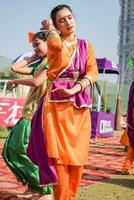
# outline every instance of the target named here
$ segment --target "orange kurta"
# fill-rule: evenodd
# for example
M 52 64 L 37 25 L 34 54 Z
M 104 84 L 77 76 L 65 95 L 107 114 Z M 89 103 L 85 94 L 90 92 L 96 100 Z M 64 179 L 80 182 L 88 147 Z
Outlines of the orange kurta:
M 45 135 L 48 154 L 48 156 L 52 158 L 56 158 L 58 164 L 62 164 L 69 165 L 82 166 L 86 161 L 88 152 L 90 135 L 91 131 L 91 125 L 89 108 L 76 108 L 73 103 L 68 101 L 66 102 L 49 102 L 50 88 L 49 86 L 44 103 L 43 122 L 43 127 Z M 71 57 L 68 56 L 63 44 L 60 38 L 53 38 L 48 40 L 48 60 L 49 64 L 48 77 L 51 81 L 56 78 L 57 74 L 63 70 L 69 63 L 74 50 L 77 46 L 73 40 L 73 44 L 68 47 L 68 51 Z M 94 56 L 92 47 L 87 43 L 88 46 L 87 53 L 86 74 L 89 78 L 92 84 L 96 80 L 98 75 L 98 71 L 95 56 Z M 50 85 L 51 86 L 51 82 Z

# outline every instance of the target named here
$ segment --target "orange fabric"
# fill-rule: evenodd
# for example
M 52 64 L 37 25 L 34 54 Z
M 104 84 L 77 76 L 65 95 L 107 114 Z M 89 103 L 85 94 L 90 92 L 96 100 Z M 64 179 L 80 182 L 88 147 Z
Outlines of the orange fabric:
M 128 128 L 126 127 L 121 137 L 120 142 L 123 146 L 128 146 L 129 145 L 128 132 Z
M 58 74 L 60 72 L 68 65 L 71 60 L 71 55 L 73 54 L 75 47 L 76 49 L 76 44 L 74 44 L 70 46 L 67 48 L 69 53 L 69 56 L 63 45 L 62 41 L 58 38 L 52 38 L 47 41 L 48 43 L 48 60 L 49 68 L 47 71 L 47 75 L 49 79 L 49 80 L 53 80 Z M 97 80 L 98 76 L 98 69 L 95 56 L 93 50 L 92 46 L 88 43 L 87 44 L 87 58 L 86 71 L 86 75 L 91 77 L 91 83 L 93 83 Z
M 56 78 L 59 73 L 60 72 L 69 64 L 70 60 L 70 58 L 66 56 L 66 52 L 64 48 L 63 44 L 59 38 L 52 38 L 47 41 L 48 47 L 48 61 L 49 69 L 47 71 L 47 75 L 49 80 L 52 80 Z
M 92 84 L 97 80 L 98 76 L 98 69 L 95 56 L 93 52 L 93 50 L 92 46 L 88 43 L 87 55 L 87 59 L 86 72 L 86 76 L 89 76 L 89 78 Z
M 77 109 L 74 107 L 72 102 L 59 103 L 47 102 L 47 100 L 46 99 L 44 111 L 45 110 L 43 117 L 44 119 L 44 125 L 45 135 L 47 143 L 47 148 L 48 156 L 54 158 L 56 158 L 58 163 L 63 164 L 76 165 L 80 166 L 84 164 L 87 160 L 87 156 L 89 147 L 90 136 L 91 130 L 91 123 L 89 110 L 90 109 L 86 108 Z
M 132 168 L 133 160 L 134 162 L 134 150 L 130 144 L 129 143 L 128 150 L 125 160 L 123 164 L 123 169 L 127 169 L 128 170 Z
M 58 164 L 74 165 L 79 166 L 84 165 L 87 160 L 87 156 L 88 152 L 89 144 L 91 129 L 91 123 L 89 109 L 85 108 L 76 109 L 72 102 L 62 102 L 58 103 L 49 101 L 49 97 L 51 92 L 49 87 L 44 104 L 43 121 L 43 127 L 45 135 L 48 154 L 49 157 L 56 158 Z M 75 40 L 69 47 L 65 48 L 60 38 L 49 38 L 47 42 L 48 42 L 48 58 L 49 68 L 47 71 L 48 78 L 51 80 L 55 79 L 60 72 L 67 67 L 71 60 L 71 56 L 76 48 Z M 89 74 L 92 79 L 92 83 L 97 80 L 98 72 L 95 56 L 94 56 L 92 47 L 88 44 L 87 54 L 86 71 L 88 76 Z
M 32 32 L 28 32 L 28 42 L 31 43 L 32 43 L 33 37 L 33 36 L 36 34 Z
M 58 178 L 58 185 L 54 185 L 53 187 L 54 193 L 54 199 L 57 200 L 74 200 L 76 196 L 76 194 L 80 181 L 82 175 L 83 167 L 72 166 L 62 165 L 57 165 L 57 164 L 55 165 Z

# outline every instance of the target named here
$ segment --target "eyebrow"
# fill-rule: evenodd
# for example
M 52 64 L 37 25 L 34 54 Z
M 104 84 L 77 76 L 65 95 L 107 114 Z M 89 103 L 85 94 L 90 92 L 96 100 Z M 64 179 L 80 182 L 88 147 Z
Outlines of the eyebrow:
M 57 21 L 61 20 L 67 17 L 72 16 L 72 14 L 68 14 L 70 15 L 67 15 L 63 17 L 58 19 Z

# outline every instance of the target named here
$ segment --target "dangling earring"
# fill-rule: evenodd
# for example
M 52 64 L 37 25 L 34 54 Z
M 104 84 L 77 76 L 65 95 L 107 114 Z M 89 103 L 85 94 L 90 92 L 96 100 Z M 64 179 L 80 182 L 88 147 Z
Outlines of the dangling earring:
M 58 33 L 61 37 L 61 34 L 59 30 L 57 30 Z

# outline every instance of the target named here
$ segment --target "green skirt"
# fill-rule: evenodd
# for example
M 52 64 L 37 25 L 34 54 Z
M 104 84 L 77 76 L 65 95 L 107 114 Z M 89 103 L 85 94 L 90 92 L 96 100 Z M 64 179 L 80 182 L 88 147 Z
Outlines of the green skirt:
M 2 155 L 4 160 L 9 168 L 13 173 L 16 177 L 19 182 L 22 182 L 23 186 L 27 184 L 29 189 L 33 192 L 36 192 L 42 194 L 51 194 L 52 192 L 52 188 L 51 186 L 43 187 L 39 185 L 39 177 L 38 166 L 37 166 L 34 164 L 32 162 L 28 157 L 26 153 L 27 146 L 28 146 L 31 128 L 31 121 L 27 119 L 21 118 L 13 128 L 6 139 L 3 149 Z

